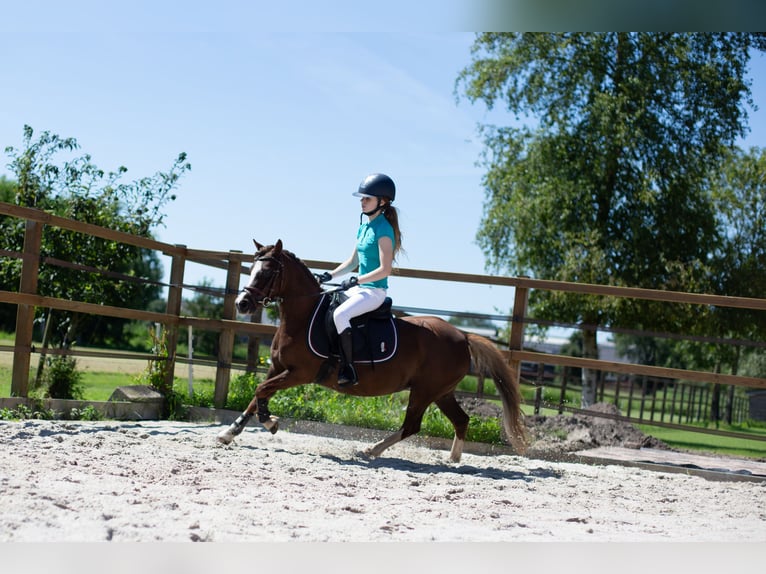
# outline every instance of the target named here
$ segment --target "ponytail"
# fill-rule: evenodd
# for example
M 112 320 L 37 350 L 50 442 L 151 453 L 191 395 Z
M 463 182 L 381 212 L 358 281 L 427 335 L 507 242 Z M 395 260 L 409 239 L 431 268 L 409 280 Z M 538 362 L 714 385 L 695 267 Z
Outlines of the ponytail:
M 391 226 L 394 232 L 394 248 L 393 255 L 395 261 L 400 251 L 403 252 L 402 245 L 402 234 L 399 225 L 399 214 L 397 208 L 389 203 L 385 206 L 383 214 Z

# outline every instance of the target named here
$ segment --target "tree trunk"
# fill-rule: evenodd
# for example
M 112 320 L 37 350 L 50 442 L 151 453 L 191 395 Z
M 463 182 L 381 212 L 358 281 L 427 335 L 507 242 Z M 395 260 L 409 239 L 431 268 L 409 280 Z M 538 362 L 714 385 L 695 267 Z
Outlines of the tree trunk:
M 598 374 L 597 370 L 586 368 L 582 368 L 582 385 L 581 408 L 586 408 L 596 403 L 596 398 Z M 586 358 L 598 359 L 597 330 L 583 330 L 583 331 L 583 357 Z

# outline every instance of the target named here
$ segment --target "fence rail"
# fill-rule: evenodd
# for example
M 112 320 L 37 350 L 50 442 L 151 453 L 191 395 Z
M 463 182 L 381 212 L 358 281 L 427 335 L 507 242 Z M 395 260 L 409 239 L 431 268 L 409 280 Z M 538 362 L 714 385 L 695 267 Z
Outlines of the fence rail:
M 214 403 L 218 408 L 226 403 L 235 334 L 270 337 L 276 330 L 275 326 L 237 320 L 234 301 L 242 274 L 248 274 L 252 256 L 238 251 L 216 251 L 188 248 L 68 219 L 37 210 L 0 202 L 0 214 L 25 220 L 24 250 L 19 253 L 0 251 L 1 257 L 17 257 L 23 262 L 18 292 L 0 291 L 0 302 L 17 305 L 17 315 L 11 395 L 27 397 L 29 385 L 29 369 L 35 308 L 42 307 L 87 314 L 161 323 L 167 328 L 168 376 L 172 385 L 175 361 L 184 362 L 176 353 L 180 327 L 188 327 L 219 332 L 219 354 L 217 358 Z M 162 253 L 172 259 L 165 313 L 71 301 L 39 295 L 37 289 L 42 233 L 45 226 L 53 226 Z M 766 379 L 575 357 L 534 352 L 523 349 L 525 325 L 535 322 L 526 316 L 529 291 L 535 289 L 599 296 L 621 297 L 682 304 L 711 305 L 766 312 L 766 299 L 761 299 L 563 282 L 527 278 L 444 272 L 401 268 L 396 271 L 402 277 L 430 280 L 513 287 L 514 297 L 506 355 L 515 377 L 521 378 L 522 362 L 547 365 L 565 369 L 581 368 L 636 377 L 652 377 L 766 390 Z M 193 287 L 183 283 L 187 261 L 226 270 L 226 286 L 218 290 L 224 301 L 223 318 L 215 319 L 181 316 L 182 290 Z M 309 268 L 321 270 L 335 268 L 337 262 L 303 260 Z M 624 420 L 668 426 L 678 424 L 627 416 Z M 576 408 L 561 401 L 549 404 L 560 411 L 579 412 Z M 561 387 L 561 398 L 565 395 L 567 385 L 565 381 Z M 544 380 L 533 383 L 540 387 L 546 385 Z M 47 264 L 63 263 L 48 259 Z M 481 384 L 477 392 L 480 396 L 483 391 Z M 69 262 L 75 269 L 79 262 Z M 543 405 L 541 397 L 536 403 Z

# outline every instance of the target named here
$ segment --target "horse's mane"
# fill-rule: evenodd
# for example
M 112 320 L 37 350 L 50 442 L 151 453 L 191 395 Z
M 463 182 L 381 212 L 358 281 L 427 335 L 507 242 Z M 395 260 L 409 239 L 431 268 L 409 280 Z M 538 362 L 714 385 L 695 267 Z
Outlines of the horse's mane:
M 289 250 L 282 248 L 281 252 L 286 255 L 297 263 L 299 268 L 301 268 L 306 276 L 313 282 L 317 282 L 314 276 L 306 264 L 298 257 L 294 253 Z M 264 255 L 269 252 L 273 250 L 275 246 L 271 245 L 263 248 L 256 253 L 256 258 Z

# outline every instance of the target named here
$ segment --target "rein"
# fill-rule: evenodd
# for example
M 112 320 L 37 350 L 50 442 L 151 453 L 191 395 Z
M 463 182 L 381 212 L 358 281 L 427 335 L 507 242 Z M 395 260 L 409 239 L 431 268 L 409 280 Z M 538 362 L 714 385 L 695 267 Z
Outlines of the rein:
M 249 285 L 245 286 L 243 290 L 252 296 L 255 303 L 267 308 L 274 307 L 284 302 L 285 298 L 281 296 L 271 296 L 275 289 L 275 285 L 278 278 L 280 279 L 279 291 L 283 291 L 284 276 L 282 272 L 284 268 L 284 263 L 278 258 L 270 255 L 255 259 L 254 264 L 263 261 L 271 261 L 277 264 L 278 268 L 274 273 L 265 291 Z M 320 297 L 326 294 L 330 294 L 344 291 L 339 284 L 327 284 L 337 288 L 330 290 L 321 290 L 317 293 L 297 295 L 290 297 L 292 298 Z

